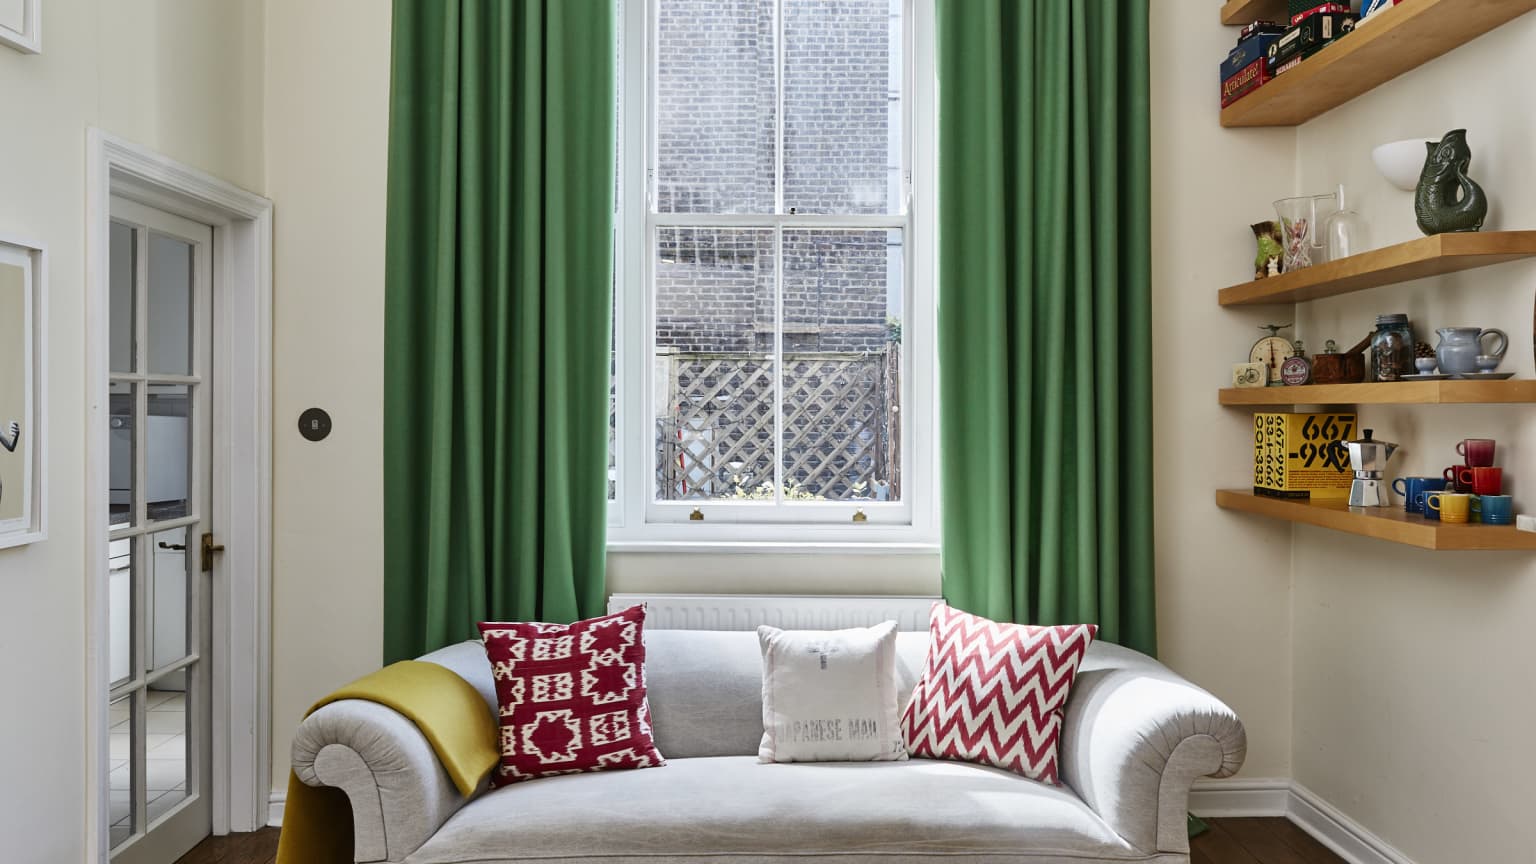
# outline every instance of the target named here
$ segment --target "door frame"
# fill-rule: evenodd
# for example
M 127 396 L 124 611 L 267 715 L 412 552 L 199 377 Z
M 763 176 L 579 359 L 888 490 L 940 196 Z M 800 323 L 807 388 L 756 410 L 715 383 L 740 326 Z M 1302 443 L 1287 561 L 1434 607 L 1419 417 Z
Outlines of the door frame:
M 213 446 L 212 520 L 229 551 L 215 562 L 212 590 L 212 832 L 251 831 L 266 824 L 270 778 L 271 698 L 272 225 L 272 201 L 94 127 L 87 131 L 86 272 L 85 308 L 87 428 L 85 457 L 87 726 L 86 843 L 93 861 L 108 862 L 108 616 L 109 435 L 108 430 L 110 197 L 117 195 L 210 225 L 213 230 L 213 423 L 216 434 Z

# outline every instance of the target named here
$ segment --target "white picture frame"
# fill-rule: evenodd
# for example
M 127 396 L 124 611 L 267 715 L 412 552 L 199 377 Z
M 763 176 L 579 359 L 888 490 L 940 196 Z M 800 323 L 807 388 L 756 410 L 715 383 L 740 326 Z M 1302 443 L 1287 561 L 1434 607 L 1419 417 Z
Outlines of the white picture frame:
M 0 549 L 38 542 L 46 538 L 46 339 L 47 257 L 44 245 L 0 232 L 0 320 L 0 371 Z M 10 423 L 18 424 L 18 434 L 12 438 Z
M 40 54 L 42 49 L 41 34 L 41 0 L 0 0 L 0 43 L 26 54 Z

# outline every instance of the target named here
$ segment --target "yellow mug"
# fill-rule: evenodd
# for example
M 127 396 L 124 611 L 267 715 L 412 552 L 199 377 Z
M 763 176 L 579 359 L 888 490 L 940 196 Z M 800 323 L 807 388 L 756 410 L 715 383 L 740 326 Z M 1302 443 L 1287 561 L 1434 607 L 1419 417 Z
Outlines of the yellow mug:
M 1480 501 L 1474 501 L 1475 496 L 1459 493 L 1443 493 L 1432 498 L 1426 497 L 1426 505 L 1440 514 L 1440 519 L 1443 523 L 1462 524 L 1469 522 L 1472 514 L 1480 508 Z

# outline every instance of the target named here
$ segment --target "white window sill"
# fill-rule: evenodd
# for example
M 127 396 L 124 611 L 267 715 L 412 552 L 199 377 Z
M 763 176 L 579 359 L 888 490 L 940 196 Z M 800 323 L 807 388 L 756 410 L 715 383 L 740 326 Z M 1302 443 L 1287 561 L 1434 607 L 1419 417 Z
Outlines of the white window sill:
M 660 553 L 669 554 L 809 555 L 886 555 L 937 556 L 941 550 L 937 543 L 876 541 L 815 541 L 811 542 L 724 540 L 714 541 L 692 540 L 614 540 L 607 543 L 607 553 L 634 554 Z

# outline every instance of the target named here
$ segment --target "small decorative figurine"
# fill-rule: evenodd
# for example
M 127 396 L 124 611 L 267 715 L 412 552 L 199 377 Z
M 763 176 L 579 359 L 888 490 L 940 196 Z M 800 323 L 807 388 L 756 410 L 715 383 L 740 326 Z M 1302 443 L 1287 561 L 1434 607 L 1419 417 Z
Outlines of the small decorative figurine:
M 1466 174 L 1472 156 L 1466 140 L 1466 129 L 1451 130 L 1438 142 L 1426 142 L 1427 154 L 1415 195 L 1415 211 L 1419 228 L 1426 235 L 1456 232 L 1474 232 L 1481 229 L 1488 210 L 1488 201 L 1483 189 Z
M 1282 272 L 1282 260 L 1283 250 L 1280 226 L 1272 220 L 1251 225 L 1257 244 L 1257 252 L 1255 260 L 1255 280 L 1277 275 Z
M 1282 361 L 1281 374 L 1282 383 L 1288 386 L 1304 385 L 1309 383 L 1311 375 L 1311 364 L 1305 354 L 1302 340 L 1298 339 L 1294 344 L 1294 355 Z

